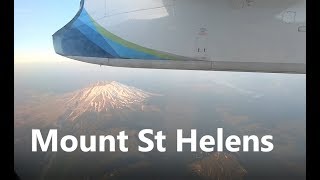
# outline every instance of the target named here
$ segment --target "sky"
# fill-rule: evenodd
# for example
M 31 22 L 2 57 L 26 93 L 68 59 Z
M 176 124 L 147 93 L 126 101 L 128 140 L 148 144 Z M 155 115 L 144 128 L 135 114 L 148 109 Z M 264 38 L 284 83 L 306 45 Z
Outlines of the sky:
M 44 58 L 51 62 L 54 58 L 61 59 L 57 54 L 55 56 L 52 41 L 52 35 L 58 30 L 70 21 L 76 14 L 80 6 L 80 0 L 14 0 L 14 38 L 15 62 L 32 62 L 36 61 L 42 57 L 50 55 L 50 58 Z

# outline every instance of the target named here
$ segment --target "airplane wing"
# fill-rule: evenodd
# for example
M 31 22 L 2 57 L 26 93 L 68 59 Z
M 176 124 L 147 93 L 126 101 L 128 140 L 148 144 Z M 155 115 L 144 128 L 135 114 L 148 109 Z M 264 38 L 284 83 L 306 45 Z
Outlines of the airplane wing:
M 286 73 L 306 73 L 306 15 L 305 0 L 164 0 L 81 0 L 79 11 L 73 19 L 53 35 L 53 44 L 56 53 L 69 58 L 85 62 L 102 65 L 139 68 L 176 69 L 230 71 L 257 72 Z

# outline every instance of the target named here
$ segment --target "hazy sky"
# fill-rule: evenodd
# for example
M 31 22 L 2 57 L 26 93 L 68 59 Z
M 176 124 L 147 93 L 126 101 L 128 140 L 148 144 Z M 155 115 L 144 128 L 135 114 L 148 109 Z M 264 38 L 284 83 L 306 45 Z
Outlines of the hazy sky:
M 45 54 L 49 53 L 54 52 L 52 41 L 52 34 L 54 33 L 70 21 L 76 14 L 80 6 L 80 0 L 14 0 L 14 41 L 15 55 L 22 56 L 31 56 L 31 54 Z M 20 59 L 22 58 L 15 58 L 15 60 Z

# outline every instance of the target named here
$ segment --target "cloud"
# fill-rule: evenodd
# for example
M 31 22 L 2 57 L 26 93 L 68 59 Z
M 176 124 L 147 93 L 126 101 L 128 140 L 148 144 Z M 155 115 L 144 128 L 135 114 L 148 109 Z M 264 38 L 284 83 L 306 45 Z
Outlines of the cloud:
M 235 90 L 241 94 L 251 96 L 249 97 L 255 98 L 259 98 L 263 96 L 262 94 L 257 93 L 257 92 L 242 88 L 224 80 L 225 81 L 215 79 L 214 82 L 221 85 L 228 87 Z

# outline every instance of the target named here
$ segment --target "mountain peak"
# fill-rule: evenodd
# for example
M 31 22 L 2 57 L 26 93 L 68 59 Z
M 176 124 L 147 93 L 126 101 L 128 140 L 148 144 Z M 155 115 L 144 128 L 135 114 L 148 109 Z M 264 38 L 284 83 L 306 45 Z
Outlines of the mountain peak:
M 93 86 L 104 86 L 109 84 L 113 85 L 120 84 L 122 84 L 115 81 L 99 81 L 90 85 Z
M 67 109 L 72 112 L 69 115 L 68 119 L 73 121 L 75 119 L 85 112 L 107 112 L 113 109 L 123 109 L 127 108 L 129 109 L 133 109 L 138 106 L 142 106 L 147 99 L 154 95 L 154 94 L 138 89 L 134 87 L 125 85 L 115 81 L 100 81 L 93 84 L 76 92 L 72 93 L 67 103 Z

